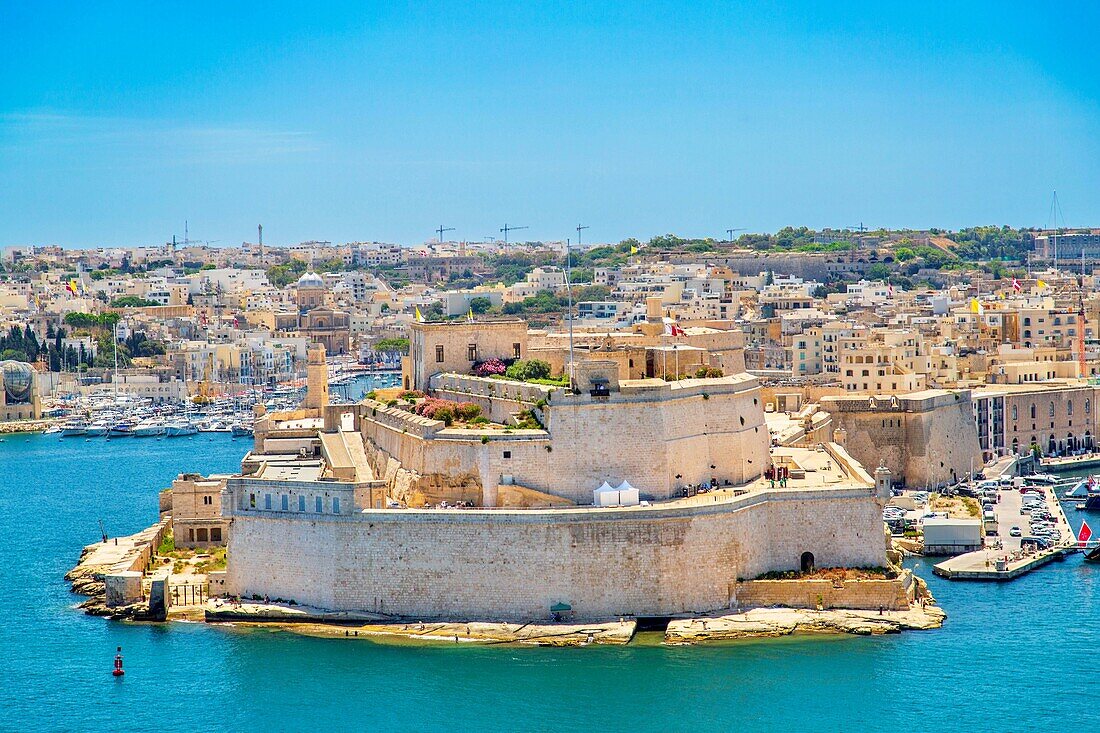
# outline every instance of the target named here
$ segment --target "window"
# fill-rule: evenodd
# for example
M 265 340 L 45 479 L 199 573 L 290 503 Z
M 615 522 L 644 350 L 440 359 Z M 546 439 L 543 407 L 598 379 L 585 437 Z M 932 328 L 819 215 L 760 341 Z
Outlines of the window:
M 196 540 L 199 542 L 208 542 L 208 530 L 205 528 L 200 528 L 196 530 Z
M 1067 402 L 1067 415 L 1072 417 L 1073 413 L 1073 404 L 1072 400 L 1071 400 Z
M 468 344 L 468 352 L 467 359 L 470 361 L 477 361 L 477 344 Z
M 255 493 L 250 493 L 250 508 L 255 508 L 256 506 L 256 497 Z
M 203 498 L 203 504 L 206 505 L 212 505 L 212 496 L 210 495 L 204 495 Z
M 506 459 L 510 459 L 511 457 L 511 451 L 503 451 L 503 458 Z
M 195 540 L 195 532 L 194 528 L 189 528 L 188 531 L 188 537 L 190 542 L 194 542 Z
M 265 510 L 271 510 L 272 506 L 272 499 L 271 494 L 265 494 L 264 502 L 264 506 Z
M 302 512 L 306 511 L 306 500 L 304 495 L 299 495 L 298 500 L 298 511 Z
M 1085 405 L 1084 409 L 1086 414 L 1090 414 L 1091 408 L 1091 402 L 1090 398 L 1085 400 Z
M 521 354 L 521 344 L 518 342 L 513 342 L 513 356 L 516 358 L 520 358 Z
M 220 527 L 210 528 L 210 542 L 222 542 L 222 531 Z
M 318 513 L 323 513 L 323 500 L 321 496 L 317 496 L 315 499 L 315 511 Z
M 338 497 L 334 497 L 332 501 L 332 509 L 333 513 L 340 513 L 340 501 Z
M 442 345 L 438 345 L 435 347 L 436 357 L 436 362 L 441 364 L 444 360 L 444 348 Z
M 289 507 L 289 499 L 288 495 L 283 494 L 285 495 L 281 495 L 281 511 L 288 511 Z
M 1013 405 L 1011 410 L 1012 416 L 1012 420 L 1015 420 L 1014 421 L 1018 419 L 1018 407 L 1017 405 Z
M 1032 419 L 1036 419 L 1037 411 L 1036 406 L 1033 402 L 1030 407 L 1030 416 Z
M 1052 400 L 1049 404 L 1049 416 L 1052 417 L 1055 415 L 1055 404 Z

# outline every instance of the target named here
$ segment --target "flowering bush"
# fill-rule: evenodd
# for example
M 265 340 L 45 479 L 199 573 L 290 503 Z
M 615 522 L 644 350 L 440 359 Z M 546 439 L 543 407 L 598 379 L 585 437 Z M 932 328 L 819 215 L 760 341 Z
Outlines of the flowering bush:
M 413 406 L 412 411 L 416 414 L 428 418 L 442 421 L 450 426 L 456 418 L 462 421 L 470 421 L 480 417 L 481 409 L 478 405 L 469 402 L 459 403 L 437 398 L 427 398 Z
M 500 359 L 492 358 L 477 364 L 474 370 L 475 375 L 481 377 L 489 377 L 495 375 L 504 375 L 507 369 L 506 365 Z

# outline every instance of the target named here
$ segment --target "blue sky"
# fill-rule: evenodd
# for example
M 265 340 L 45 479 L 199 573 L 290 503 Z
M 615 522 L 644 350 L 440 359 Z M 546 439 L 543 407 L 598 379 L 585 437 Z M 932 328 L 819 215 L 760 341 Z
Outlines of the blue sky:
M 31 243 L 82 246 L 154 244 L 182 233 L 188 219 L 192 238 L 235 244 L 252 237 L 259 222 L 271 244 L 313 239 L 423 242 L 440 223 L 456 227 L 455 237 L 477 240 L 493 234 L 505 223 L 530 226 L 523 236 L 562 239 L 583 221 L 591 242 L 667 233 L 720 236 L 728 226 L 768 232 L 784 225 L 954 227 L 976 224 L 1047 225 L 1052 190 L 1056 189 L 1068 225 L 1100 224 L 1100 57 L 1094 50 L 1100 12 L 1093 4 L 911 3 L 372 3 L 315 1 L 227 9 L 228 3 L 0 3 L 0 246 Z

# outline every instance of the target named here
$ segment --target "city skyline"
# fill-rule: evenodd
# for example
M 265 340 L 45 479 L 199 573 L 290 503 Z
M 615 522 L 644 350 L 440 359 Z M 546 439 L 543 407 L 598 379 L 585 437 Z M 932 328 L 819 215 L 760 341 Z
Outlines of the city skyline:
M 529 226 L 522 239 L 561 240 L 586 223 L 585 242 L 667 234 L 721 238 L 728 227 L 771 232 L 783 226 L 947 228 L 985 224 L 1048 226 L 1051 194 L 1056 189 L 1067 226 L 1100 221 L 1097 201 L 1098 63 L 1082 51 L 1098 11 L 1077 7 L 1059 17 L 1029 6 L 979 5 L 937 9 L 749 5 L 743 6 L 655 4 L 643 10 L 605 6 L 522 8 L 500 5 L 426 10 L 330 3 L 320 7 L 266 6 L 265 12 L 219 10 L 217 28 L 201 4 L 171 14 L 157 9 L 7 8 L 0 11 L 0 72 L 13 81 L 0 94 L 0 245 L 59 244 L 69 247 L 150 245 L 181 235 L 188 219 L 192 238 L 229 246 L 253 238 L 260 222 L 270 243 L 367 238 L 404 243 L 425 242 L 442 222 L 460 239 L 483 241 L 506 223 Z

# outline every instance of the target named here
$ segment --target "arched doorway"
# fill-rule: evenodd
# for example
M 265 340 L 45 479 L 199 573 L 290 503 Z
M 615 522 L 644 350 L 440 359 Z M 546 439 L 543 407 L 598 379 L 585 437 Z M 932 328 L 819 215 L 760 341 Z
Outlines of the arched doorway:
M 1057 450 L 1057 441 L 1054 435 L 1050 434 L 1048 441 L 1048 454 L 1054 454 Z
M 1084 443 L 1083 447 L 1087 450 L 1091 451 L 1093 448 L 1093 439 L 1090 431 L 1086 431 L 1084 437 Z
M 1019 455 L 1019 442 L 1018 437 L 1014 437 L 1012 443 L 1012 453 L 1015 455 Z
M 802 553 L 800 557 L 800 569 L 802 573 L 807 574 L 814 572 L 815 560 L 813 553 L 807 551 Z

